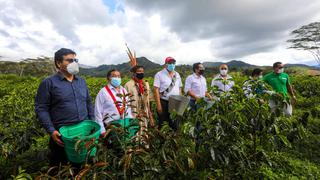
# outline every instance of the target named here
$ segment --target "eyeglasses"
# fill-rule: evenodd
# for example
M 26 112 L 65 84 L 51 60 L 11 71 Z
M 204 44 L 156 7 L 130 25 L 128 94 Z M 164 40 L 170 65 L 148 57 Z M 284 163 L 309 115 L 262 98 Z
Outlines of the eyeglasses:
M 75 59 L 69 58 L 71 59 L 66 59 L 64 60 L 70 62 L 68 63 L 73 63 L 74 62 L 78 63 L 79 60 L 74 58 Z
M 221 70 L 227 70 L 227 68 L 221 68 Z
M 280 69 L 285 68 L 283 66 L 281 67 L 278 68 Z

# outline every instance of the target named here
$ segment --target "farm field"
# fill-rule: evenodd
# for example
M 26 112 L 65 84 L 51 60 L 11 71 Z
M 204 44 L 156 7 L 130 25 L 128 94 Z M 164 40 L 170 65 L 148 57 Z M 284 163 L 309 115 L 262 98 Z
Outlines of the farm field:
M 196 112 L 186 111 L 182 117 L 173 116 L 181 121 L 180 129 L 176 134 L 166 125 L 160 130 L 150 128 L 148 132 L 149 148 L 135 144 L 123 142 L 117 152 L 103 145 L 103 139 L 97 144 L 98 152 L 95 158 L 84 166 L 81 176 L 87 179 L 191 179 L 240 179 L 244 178 L 291 179 L 318 179 L 320 175 L 320 155 L 319 151 L 320 141 L 320 80 L 319 76 L 299 75 L 291 75 L 293 84 L 297 93 L 298 100 L 294 108 L 293 116 L 288 118 L 278 114 L 270 114 L 267 103 L 260 104 L 254 99 L 248 99 L 244 97 L 241 86 L 246 77 L 238 73 L 232 72 L 237 85 L 232 95 L 223 97 L 210 108 L 206 108 L 206 103 L 202 101 L 203 107 Z M 38 77 L 10 75 L 0 75 L 0 179 L 24 177 L 28 179 L 37 177 L 48 178 L 50 174 L 47 159 L 47 146 L 49 137 L 37 121 L 34 111 L 34 97 L 39 84 L 44 77 Z M 105 83 L 105 78 L 85 77 L 93 100 L 100 89 Z M 70 177 L 70 167 L 61 167 L 57 174 L 51 176 L 61 180 Z M 197 120 L 201 123 L 202 128 L 196 132 L 194 128 Z M 199 139 L 200 145 L 195 144 L 195 139 Z M 150 83 L 152 84 L 152 78 L 148 78 Z M 212 78 L 207 78 L 209 83 Z M 127 76 L 124 81 L 128 80 Z

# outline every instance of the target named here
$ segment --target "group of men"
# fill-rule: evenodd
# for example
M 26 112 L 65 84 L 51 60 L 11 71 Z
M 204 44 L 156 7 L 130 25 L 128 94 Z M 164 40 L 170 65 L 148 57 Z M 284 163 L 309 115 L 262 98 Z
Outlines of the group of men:
M 75 124 L 88 119 L 96 121 L 101 127 L 101 137 L 106 133 L 105 126 L 114 121 L 125 118 L 137 118 L 141 113 L 145 115 L 147 120 L 144 127 L 148 125 L 155 126 L 156 123 L 150 107 L 150 102 L 151 96 L 154 97 L 158 118 L 158 127 L 161 127 L 164 121 L 167 121 L 172 129 L 176 130 L 178 128 L 176 122 L 170 119 L 169 102 L 169 97 L 173 95 L 188 95 L 190 98 L 190 108 L 196 110 L 197 100 L 203 98 L 207 98 L 213 100 L 215 97 L 208 91 L 206 78 L 204 76 L 205 66 L 200 63 L 193 64 L 193 74 L 188 76 L 185 81 L 184 90 L 182 80 L 179 73 L 175 71 L 176 61 L 173 57 L 166 57 L 164 68 L 155 75 L 153 84 L 154 92 L 152 93 L 149 83 L 144 78 L 144 67 L 137 65 L 131 68 L 132 76 L 129 82 L 122 86 L 121 75 L 119 71 L 114 69 L 107 72 L 107 85 L 102 88 L 96 96 L 95 105 L 93 106 L 88 88 L 84 79 L 77 75 L 79 71 L 79 67 L 75 52 L 69 49 L 63 48 L 55 52 L 54 61 L 58 72 L 42 81 L 37 92 L 35 103 L 35 109 L 37 117 L 42 125 L 50 135 L 49 148 L 51 152 L 50 161 L 50 166 L 56 166 L 62 163 L 64 164 L 68 162 L 63 146 L 64 146 L 59 133 L 59 128 L 65 125 Z M 262 70 L 258 69 L 254 70 L 249 80 L 244 83 L 243 88 L 246 95 L 249 99 L 258 93 L 281 93 L 284 97 L 288 97 L 288 91 L 294 100 L 296 100 L 288 75 L 283 72 L 284 66 L 281 62 L 276 62 L 273 67 L 274 71 L 262 77 Z M 225 63 L 219 67 L 220 73 L 211 81 L 211 86 L 217 88 L 219 93 L 227 92 L 231 91 L 235 83 L 231 76 L 228 73 L 228 67 Z M 253 89 L 251 83 L 262 80 L 273 87 L 273 91 L 269 91 L 265 89 Z M 291 105 L 283 107 L 286 115 L 291 115 L 292 111 Z M 272 110 L 278 107 L 278 103 L 270 99 L 269 104 Z

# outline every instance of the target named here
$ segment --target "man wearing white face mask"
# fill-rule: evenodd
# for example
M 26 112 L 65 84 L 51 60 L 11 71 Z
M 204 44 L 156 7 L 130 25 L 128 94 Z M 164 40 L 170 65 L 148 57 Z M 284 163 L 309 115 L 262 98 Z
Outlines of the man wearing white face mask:
M 55 65 L 58 70 L 56 74 L 42 81 L 37 92 L 35 103 L 35 109 L 37 117 L 42 125 L 51 136 L 49 144 L 50 153 L 50 166 L 59 166 L 60 163 L 64 164 L 67 163 L 67 158 L 63 147 L 64 145 L 61 139 L 61 136 L 58 130 L 61 126 L 75 124 L 88 119 L 94 120 L 94 114 L 90 95 L 85 80 L 76 75 L 79 71 L 78 59 L 75 59 L 76 53 L 70 49 L 62 48 L 55 53 L 54 58 Z
M 284 73 L 284 66 L 281 62 L 277 62 L 273 64 L 273 71 L 269 73 L 263 77 L 263 80 L 267 83 L 272 87 L 274 91 L 282 95 L 284 97 L 283 98 L 288 102 L 283 105 L 283 111 L 287 116 L 291 116 L 292 114 L 292 105 L 289 99 L 288 94 L 288 93 L 291 95 L 293 103 L 295 103 L 296 99 L 293 88 L 290 81 L 289 76 L 288 74 Z M 272 112 L 273 112 L 279 107 L 281 103 L 276 101 L 273 97 L 273 99 L 270 99 L 269 104 L 270 107 Z
M 181 95 L 182 82 L 179 73 L 175 71 L 175 65 L 176 61 L 175 59 L 171 57 L 167 57 L 165 60 L 165 68 L 161 71 L 156 74 L 154 78 L 154 93 L 157 109 L 157 111 L 159 119 L 158 124 L 160 128 L 162 124 L 165 121 L 169 122 L 170 127 L 176 131 L 178 127 L 177 122 L 173 122 L 173 120 L 171 120 L 169 111 L 168 106 L 169 102 L 168 101 L 170 96 L 173 95 Z
M 228 66 L 225 64 L 223 64 L 219 66 L 220 74 L 218 75 L 212 80 L 211 87 L 217 87 L 218 89 L 218 94 L 232 90 L 233 85 L 234 87 L 234 82 L 232 77 L 228 75 Z
M 108 84 L 103 88 L 99 92 L 96 98 L 95 105 L 95 121 L 99 124 L 101 128 L 101 133 L 103 137 L 106 131 L 104 126 L 114 121 L 126 118 L 133 118 L 130 105 L 129 104 L 130 101 L 128 96 L 125 95 L 129 94 L 125 88 L 121 86 L 121 75 L 119 71 L 112 69 L 107 74 L 107 80 Z

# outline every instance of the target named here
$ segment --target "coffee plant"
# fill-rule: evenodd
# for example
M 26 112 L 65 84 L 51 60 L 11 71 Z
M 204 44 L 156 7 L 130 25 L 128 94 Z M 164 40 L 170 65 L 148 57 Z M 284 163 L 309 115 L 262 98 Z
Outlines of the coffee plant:
M 149 128 L 140 136 L 135 136 L 129 140 L 124 137 L 128 134 L 127 130 L 113 125 L 106 127 L 107 136 L 99 139 L 99 143 L 94 143 L 89 147 L 89 153 L 94 146 L 98 149 L 96 156 L 87 160 L 78 171 L 70 165 L 49 168 L 47 160 L 47 150 L 49 137 L 40 125 L 35 116 L 34 109 L 34 97 L 39 84 L 43 78 L 29 77 L 20 77 L 12 75 L 0 75 L 0 179 L 36 178 L 41 179 L 183 179 L 313 179 L 319 179 L 320 165 L 320 154 L 318 150 L 320 145 L 320 77 L 311 77 L 303 75 L 296 75 L 291 78 L 297 94 L 298 100 L 294 108 L 293 116 L 287 118 L 280 113 L 271 113 L 268 104 L 269 95 L 265 94 L 254 98 L 245 98 L 241 86 L 246 78 L 240 73 L 234 72 L 233 76 L 237 85 L 233 88 L 233 92 L 226 94 L 220 94 L 218 100 L 211 102 L 204 99 L 198 101 L 198 107 L 196 111 L 189 109 L 181 117 L 173 113 L 172 118 L 181 122 L 178 131 L 173 131 L 166 123 L 161 129 L 155 128 Z M 96 93 L 106 84 L 105 78 L 86 77 L 87 83 L 94 103 Z M 148 82 L 152 85 L 153 78 L 148 78 Z M 147 118 L 142 113 L 138 119 Z M 155 111 L 155 106 L 152 102 L 152 110 Z M 123 78 L 124 83 L 129 78 Z M 209 85 L 212 78 L 208 78 Z

